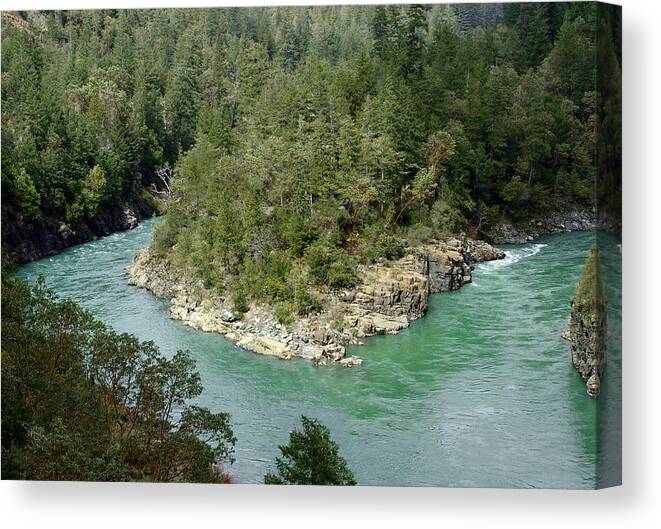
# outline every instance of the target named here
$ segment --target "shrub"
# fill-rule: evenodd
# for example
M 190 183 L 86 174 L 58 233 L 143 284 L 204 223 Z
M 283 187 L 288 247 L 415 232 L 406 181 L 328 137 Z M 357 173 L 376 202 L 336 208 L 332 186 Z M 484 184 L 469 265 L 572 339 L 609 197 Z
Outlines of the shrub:
M 306 253 L 306 261 L 310 269 L 311 276 L 319 283 L 338 288 L 354 286 L 359 281 L 355 269 L 355 263 L 345 250 L 322 243 L 318 243 L 311 246 Z
M 423 224 L 417 224 L 409 227 L 407 234 L 407 238 L 409 245 L 413 246 L 417 246 L 428 243 L 433 237 L 434 233 L 432 228 Z
M 287 246 L 294 257 L 302 257 L 307 247 L 315 241 L 318 235 L 317 228 L 310 222 L 305 220 L 300 216 L 295 214 L 290 216 L 284 227 L 284 236 L 287 242 Z
M 271 301 L 281 301 L 291 299 L 291 293 L 289 288 L 286 283 L 287 278 L 291 269 L 291 260 L 286 254 L 276 251 L 272 251 L 262 265 L 261 270 L 263 277 L 263 295 Z
M 290 325 L 294 319 L 294 312 L 295 308 L 293 303 L 288 301 L 284 301 L 279 303 L 275 306 L 275 315 L 279 323 L 280 323 L 286 326 Z
M 381 233 L 372 240 L 368 240 L 368 247 L 366 251 L 366 257 L 371 262 L 377 261 L 379 259 L 396 259 L 403 256 L 405 247 L 403 242 L 399 237 L 385 233 Z
M 317 312 L 321 310 L 321 303 L 309 293 L 308 289 L 304 281 L 300 280 L 294 284 L 292 289 L 294 294 L 294 307 L 297 314 L 302 315 L 309 314 L 313 312 Z
M 249 306 L 247 301 L 247 297 L 245 291 L 242 286 L 237 286 L 233 292 L 232 297 L 234 309 L 239 315 L 243 315 L 245 313 L 249 310 Z
M 2 272 L 2 377 L 1 396 L 2 430 L 2 479 L 89 481 L 131 480 L 172 482 L 177 481 L 213 482 L 226 481 L 226 475 L 219 471 L 219 465 L 233 463 L 235 440 L 228 413 L 213 413 L 192 403 L 203 390 L 194 359 L 183 350 L 165 359 L 153 342 L 141 342 L 133 335 L 116 333 L 70 300 L 60 300 L 39 281 L 31 287 Z
M 358 283 L 358 277 L 355 269 L 355 265 L 351 259 L 347 257 L 347 259 L 339 259 L 332 262 L 328 268 L 326 283 L 331 287 L 340 288 L 348 288 L 354 286 Z
M 289 290 L 285 282 L 280 277 L 276 276 L 267 275 L 264 280 L 263 285 L 263 291 L 265 296 L 271 301 L 285 300 L 289 294 Z
M 430 214 L 430 223 L 434 235 L 438 237 L 445 237 L 453 235 L 466 228 L 466 220 L 459 210 L 451 205 L 445 200 L 439 199 L 433 205 Z
M 169 253 L 177 241 L 177 237 L 180 227 L 177 222 L 176 218 L 172 215 L 166 215 L 166 217 L 159 223 L 154 232 L 153 241 L 151 247 L 156 254 L 160 256 L 164 256 Z

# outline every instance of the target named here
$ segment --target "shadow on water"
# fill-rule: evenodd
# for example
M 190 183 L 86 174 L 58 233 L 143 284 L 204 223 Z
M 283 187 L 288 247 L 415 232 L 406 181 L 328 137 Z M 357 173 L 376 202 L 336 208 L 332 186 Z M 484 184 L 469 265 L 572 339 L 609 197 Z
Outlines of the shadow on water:
M 476 266 L 473 283 L 456 292 L 432 296 L 428 315 L 397 336 L 374 337 L 350 351 L 366 359 L 362 369 L 346 369 L 335 366 L 319 368 L 304 360 L 285 362 L 244 352 L 220 336 L 196 331 L 167 317 L 167 303 L 127 284 L 124 269 L 138 249 L 148 245 L 157 220 L 149 220 L 136 229 L 95 241 L 21 268 L 18 275 L 33 281 L 39 273 L 58 294 L 74 299 L 117 330 L 154 341 L 167 356 L 179 349 L 189 349 L 196 359 L 205 389 L 198 401 L 214 410 L 229 410 L 238 440 L 237 461 L 232 468 L 238 482 L 259 482 L 301 413 L 316 417 L 329 426 L 361 484 L 588 488 L 595 481 L 595 405 L 585 395 L 584 384 L 571 367 L 567 345 L 560 337 L 568 316 L 568 304 L 594 233 L 576 233 L 551 236 L 530 245 L 507 248 L 506 260 Z

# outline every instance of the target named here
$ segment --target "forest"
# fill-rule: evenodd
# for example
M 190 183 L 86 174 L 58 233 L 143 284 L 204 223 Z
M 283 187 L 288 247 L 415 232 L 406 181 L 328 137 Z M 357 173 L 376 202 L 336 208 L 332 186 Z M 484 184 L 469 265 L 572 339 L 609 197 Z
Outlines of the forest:
M 281 324 L 319 309 L 314 290 L 351 287 L 360 281 L 356 266 L 401 256 L 406 248 L 462 233 L 485 240 L 500 222 L 521 223 L 563 210 L 619 210 L 619 197 L 610 192 L 619 180 L 620 28 L 596 2 L 567 3 L 471 4 L 2 12 L 2 235 L 18 219 L 27 224 L 47 219 L 72 227 L 136 199 L 168 206 L 152 243 L 152 252 L 184 272 L 201 279 L 209 291 L 230 294 L 239 315 L 257 301 L 271 304 Z M 3 365 L 3 476 L 54 479 L 227 481 L 235 441 L 227 415 L 185 404 L 203 391 L 191 359 L 184 351 L 166 361 L 152 344 L 114 333 L 71 302 L 56 300 L 42 284 L 30 287 L 3 275 Z M 295 443 L 320 446 L 335 459 L 314 473 L 320 482 L 356 483 L 321 424 L 303 416 L 304 433 L 294 431 L 267 483 L 293 483 L 308 471 L 289 461 L 302 453 Z
M 333 246 L 342 249 L 360 248 L 364 239 L 385 239 L 390 235 L 424 238 L 469 229 L 477 236 L 503 217 L 515 220 L 552 209 L 591 203 L 595 174 L 596 69 L 596 4 L 528 4 L 353 6 L 5 13 L 4 17 L 2 92 L 2 203 L 19 209 L 26 218 L 54 217 L 71 223 L 161 184 L 156 170 L 175 166 L 177 198 L 159 239 L 161 247 L 170 246 L 181 236 L 179 248 L 194 246 L 193 261 L 219 259 L 239 268 L 248 249 L 258 239 L 275 238 L 283 250 L 301 254 L 312 239 L 335 238 Z M 257 237 L 253 226 L 266 224 L 270 227 Z M 339 233 L 330 233 L 330 225 L 340 226 Z

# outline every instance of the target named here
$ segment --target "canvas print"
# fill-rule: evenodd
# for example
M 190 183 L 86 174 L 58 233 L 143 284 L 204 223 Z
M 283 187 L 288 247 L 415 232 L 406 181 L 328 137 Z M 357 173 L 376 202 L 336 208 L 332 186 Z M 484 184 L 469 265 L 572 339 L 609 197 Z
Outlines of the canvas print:
M 597 2 L 540 2 L 237 7 L 174 9 L 2 12 L 2 479 L 30 480 L 593 489 L 621 484 L 621 8 Z

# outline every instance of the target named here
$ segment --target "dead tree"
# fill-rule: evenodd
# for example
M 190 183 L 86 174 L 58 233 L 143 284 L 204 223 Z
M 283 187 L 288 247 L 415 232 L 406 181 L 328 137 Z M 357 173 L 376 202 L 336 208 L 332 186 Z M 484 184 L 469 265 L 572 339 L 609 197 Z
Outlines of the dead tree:
M 163 197 L 166 202 L 171 202 L 173 193 L 172 190 L 172 183 L 174 176 L 174 171 L 167 161 L 164 165 L 155 172 L 163 184 L 163 189 L 158 189 L 155 183 L 152 183 L 150 187 L 151 192 L 159 196 Z

